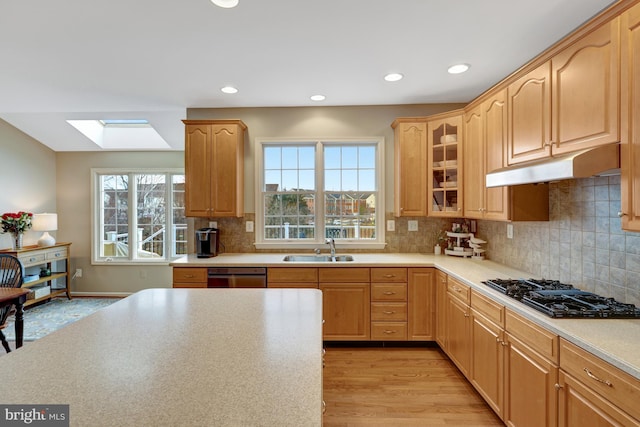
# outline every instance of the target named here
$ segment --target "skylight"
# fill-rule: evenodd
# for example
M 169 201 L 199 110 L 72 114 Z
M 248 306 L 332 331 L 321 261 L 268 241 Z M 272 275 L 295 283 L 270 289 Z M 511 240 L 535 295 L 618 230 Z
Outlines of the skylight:
M 68 123 L 101 148 L 107 150 L 152 150 L 169 149 L 171 148 L 146 119 L 101 119 L 99 120 L 67 120 Z

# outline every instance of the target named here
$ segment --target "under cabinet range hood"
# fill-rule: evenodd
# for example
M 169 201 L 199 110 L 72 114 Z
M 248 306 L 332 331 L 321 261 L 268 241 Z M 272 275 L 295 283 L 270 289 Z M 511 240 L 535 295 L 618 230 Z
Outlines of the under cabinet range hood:
M 601 175 L 611 175 L 620 173 L 620 144 L 609 144 L 543 160 L 524 163 L 520 165 L 499 169 L 486 175 L 486 187 L 494 187 L 547 182 L 569 179 L 583 178 Z

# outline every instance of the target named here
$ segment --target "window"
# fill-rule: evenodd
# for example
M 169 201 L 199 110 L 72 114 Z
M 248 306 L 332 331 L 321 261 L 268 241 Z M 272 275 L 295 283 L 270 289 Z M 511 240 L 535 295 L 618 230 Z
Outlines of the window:
M 257 139 L 257 152 L 258 190 L 256 194 L 256 221 L 257 227 L 256 244 L 257 248 L 312 248 L 325 243 L 327 238 L 333 238 L 343 246 L 371 248 L 384 248 L 384 211 L 376 209 L 377 205 L 384 200 L 382 181 L 382 165 L 383 141 L 380 137 L 370 139 L 346 140 L 294 141 Z
M 155 170 L 119 170 L 93 169 L 92 173 L 93 185 L 94 226 L 92 258 L 93 262 L 124 263 L 139 262 L 164 262 L 187 253 L 187 222 L 184 213 L 184 172 L 180 170 L 159 171 Z

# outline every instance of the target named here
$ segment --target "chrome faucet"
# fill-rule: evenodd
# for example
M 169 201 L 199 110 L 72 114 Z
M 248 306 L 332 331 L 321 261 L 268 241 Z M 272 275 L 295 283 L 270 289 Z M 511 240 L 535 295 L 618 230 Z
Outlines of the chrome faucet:
M 336 252 L 335 246 L 335 242 L 333 238 L 328 238 L 325 243 L 330 245 L 330 254 L 332 258 L 335 258 Z

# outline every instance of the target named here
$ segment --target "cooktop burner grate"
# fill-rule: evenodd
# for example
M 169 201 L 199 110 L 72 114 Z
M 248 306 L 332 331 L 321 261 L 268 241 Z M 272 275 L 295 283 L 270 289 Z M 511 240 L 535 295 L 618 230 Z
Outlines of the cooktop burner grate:
M 634 305 L 619 302 L 612 298 L 608 298 L 578 289 L 569 284 L 565 284 L 557 280 L 537 279 L 493 279 L 482 282 L 492 288 L 522 302 L 528 306 L 544 313 L 551 317 L 560 318 L 640 318 L 640 309 Z

